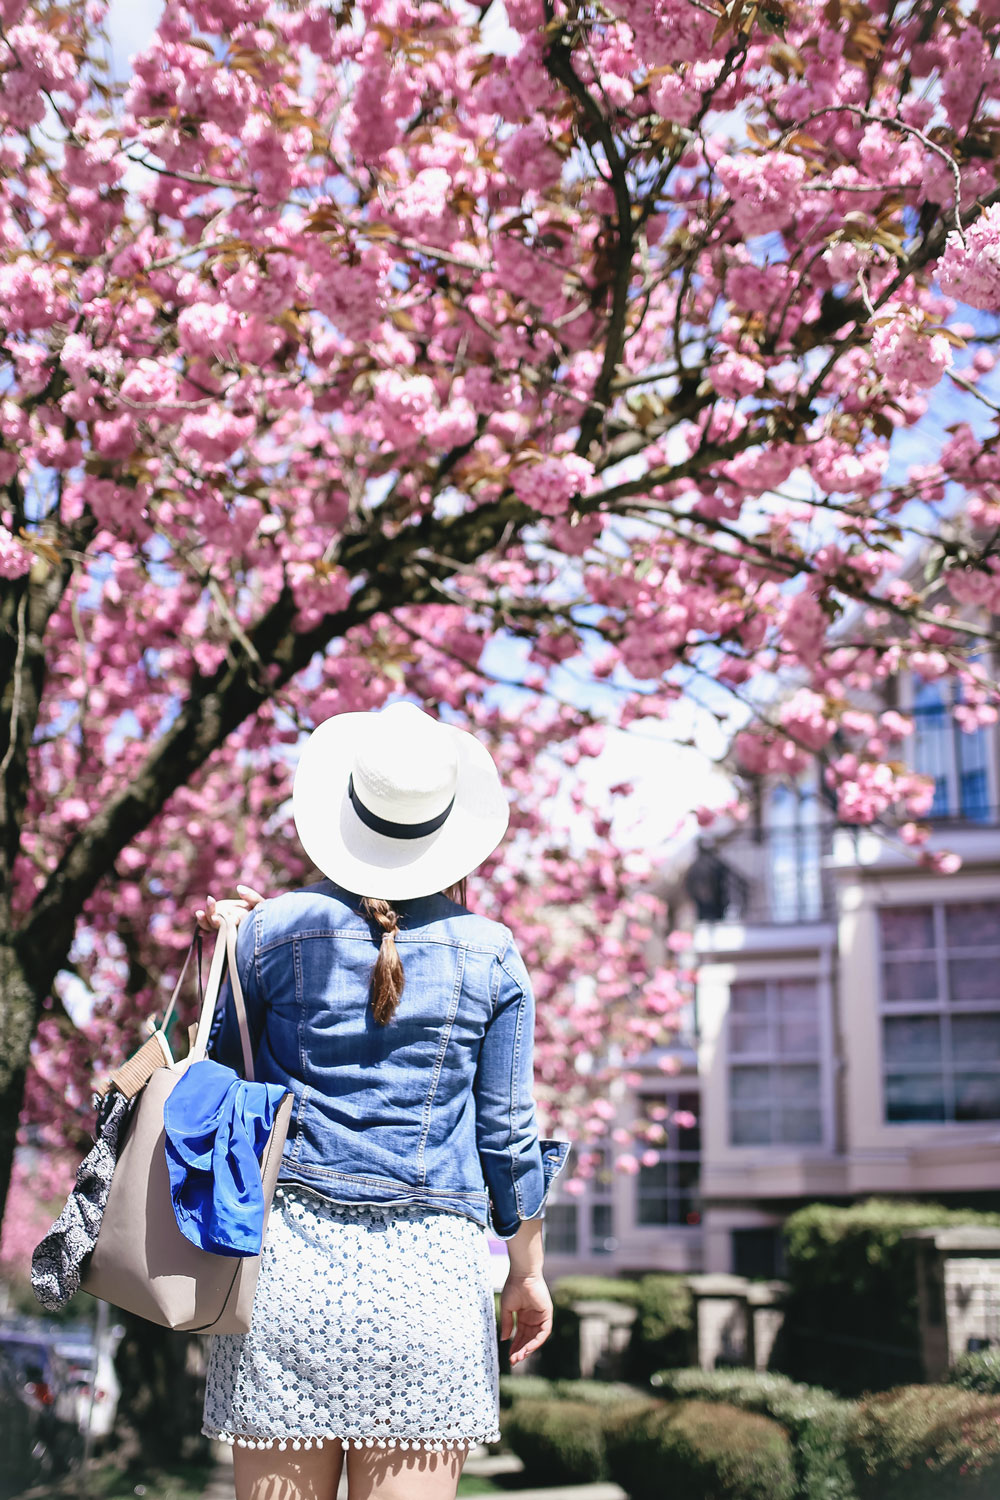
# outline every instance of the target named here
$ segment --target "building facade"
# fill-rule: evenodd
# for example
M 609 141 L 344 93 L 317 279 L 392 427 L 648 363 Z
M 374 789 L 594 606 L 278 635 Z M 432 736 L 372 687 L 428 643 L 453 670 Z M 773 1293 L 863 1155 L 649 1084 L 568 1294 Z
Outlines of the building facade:
M 636 1068 L 644 1081 L 621 1099 L 621 1123 L 656 1109 L 697 1115 L 697 1127 L 669 1127 L 658 1161 L 629 1175 L 606 1170 L 576 1199 L 560 1187 L 548 1209 L 547 1260 L 554 1276 L 580 1271 L 705 1270 L 768 1277 L 782 1274 L 780 1225 L 792 1210 L 814 1200 L 845 1203 L 873 1195 L 929 1198 L 952 1205 L 1000 1208 L 1000 760 L 996 730 L 960 731 L 949 713 L 950 684 L 901 684 L 898 707 L 915 719 L 907 753 L 914 768 L 935 778 L 931 848 L 960 854 L 961 871 L 947 876 L 920 867 L 906 848 L 868 829 L 837 826 L 824 799 L 807 786 L 763 786 L 756 823 L 700 842 L 664 877 L 672 927 L 689 927 L 698 975 L 696 1015 L 691 1035 L 677 1048 L 677 1073 L 666 1078 L 655 1055 Z

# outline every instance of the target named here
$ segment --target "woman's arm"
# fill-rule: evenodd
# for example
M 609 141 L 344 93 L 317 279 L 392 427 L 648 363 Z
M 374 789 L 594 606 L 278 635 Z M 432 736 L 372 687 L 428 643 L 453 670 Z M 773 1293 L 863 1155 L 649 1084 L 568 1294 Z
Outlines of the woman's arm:
M 535 1114 L 533 1062 L 535 1007 L 531 983 L 513 941 L 496 964 L 494 1008 L 482 1041 L 473 1088 L 476 1110 L 476 1136 L 480 1160 L 491 1201 L 491 1215 L 494 1231 L 505 1240 L 515 1235 L 523 1221 L 541 1216 L 552 1180 L 564 1164 L 570 1143 L 539 1138 Z

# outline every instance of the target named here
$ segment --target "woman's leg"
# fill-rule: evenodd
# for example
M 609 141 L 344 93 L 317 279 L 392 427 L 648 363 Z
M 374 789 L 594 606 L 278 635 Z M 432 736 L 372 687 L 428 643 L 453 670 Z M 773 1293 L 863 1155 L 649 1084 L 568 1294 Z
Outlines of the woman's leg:
M 347 1455 L 348 1488 L 350 1500 L 454 1500 L 461 1471 L 468 1453 L 467 1448 L 434 1451 L 415 1448 L 403 1449 L 351 1448 Z
M 343 1448 L 339 1440 L 329 1439 L 320 1447 L 307 1450 L 249 1449 L 236 1446 L 233 1451 L 236 1500 L 335 1500 L 340 1480 L 343 1458 Z

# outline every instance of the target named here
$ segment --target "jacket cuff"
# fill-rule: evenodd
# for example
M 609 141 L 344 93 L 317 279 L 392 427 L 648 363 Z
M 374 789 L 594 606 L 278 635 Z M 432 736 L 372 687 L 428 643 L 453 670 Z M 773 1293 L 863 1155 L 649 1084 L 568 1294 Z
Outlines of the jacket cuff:
M 542 1170 L 542 1191 L 540 1200 L 532 1212 L 522 1214 L 506 1223 L 498 1223 L 492 1198 L 490 1202 L 490 1226 L 496 1237 L 507 1240 L 513 1237 L 524 1220 L 544 1217 L 544 1209 L 552 1183 L 564 1166 L 571 1149 L 572 1142 L 542 1137 L 539 1141 Z

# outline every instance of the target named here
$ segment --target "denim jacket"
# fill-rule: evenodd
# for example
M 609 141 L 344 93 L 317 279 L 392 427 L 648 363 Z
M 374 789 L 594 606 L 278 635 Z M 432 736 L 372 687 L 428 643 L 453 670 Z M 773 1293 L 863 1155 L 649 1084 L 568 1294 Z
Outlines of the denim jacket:
M 295 1099 L 278 1182 L 300 1182 L 336 1202 L 421 1205 L 460 1212 L 507 1240 L 523 1219 L 541 1217 L 551 1182 L 565 1162 L 571 1144 L 538 1136 L 533 1095 L 534 1000 L 530 982 L 509 929 L 437 895 L 401 904 L 396 946 L 404 969 L 404 989 L 396 1013 L 385 1027 L 375 1023 L 369 999 L 370 975 L 379 950 L 370 924 L 359 912 L 357 899 L 327 880 L 265 901 L 241 922 L 236 956 L 245 996 L 257 1079 L 282 1083 Z M 242 1072 L 239 1037 L 230 987 L 226 982 L 213 1026 L 209 1054 Z

